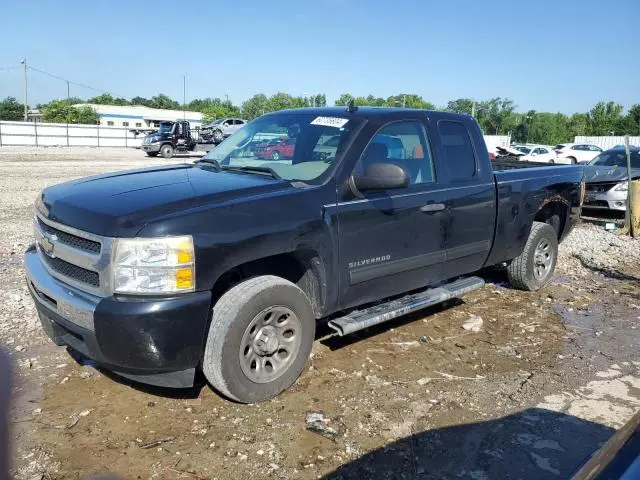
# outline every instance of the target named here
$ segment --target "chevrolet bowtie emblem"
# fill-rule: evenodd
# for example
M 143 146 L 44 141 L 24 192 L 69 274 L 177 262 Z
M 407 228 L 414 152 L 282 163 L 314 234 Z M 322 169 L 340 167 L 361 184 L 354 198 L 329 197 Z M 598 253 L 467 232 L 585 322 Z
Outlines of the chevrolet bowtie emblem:
M 43 252 L 49 257 L 54 258 L 54 244 L 53 242 L 57 240 L 57 236 L 53 235 L 52 234 L 50 238 L 47 234 L 42 234 L 40 241 L 40 246 Z

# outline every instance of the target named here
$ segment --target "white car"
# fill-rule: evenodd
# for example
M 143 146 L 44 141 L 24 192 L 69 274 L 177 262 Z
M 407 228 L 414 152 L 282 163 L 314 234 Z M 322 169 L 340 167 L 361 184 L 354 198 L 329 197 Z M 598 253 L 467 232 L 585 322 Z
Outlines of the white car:
M 562 144 L 556 145 L 554 149 L 556 153 L 557 157 L 556 163 L 573 164 L 584 162 L 588 162 L 592 160 L 603 151 L 600 147 L 591 144 L 575 143 L 570 143 L 568 144 Z
M 555 163 L 556 159 L 556 154 L 550 147 L 535 145 L 517 145 L 513 148 L 525 154 L 518 159 L 521 161 L 526 161 L 546 163 Z

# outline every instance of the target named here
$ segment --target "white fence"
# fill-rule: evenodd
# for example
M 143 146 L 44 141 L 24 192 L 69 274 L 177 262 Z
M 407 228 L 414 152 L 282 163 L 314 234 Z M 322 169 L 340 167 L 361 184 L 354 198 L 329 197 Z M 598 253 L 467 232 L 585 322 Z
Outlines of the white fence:
M 613 147 L 617 145 L 624 145 L 625 141 L 625 136 L 575 136 L 575 140 L 574 143 L 584 143 L 596 145 L 605 150 Z M 630 136 L 629 141 L 630 145 L 640 146 L 640 136 Z
M 82 125 L 30 122 L 15 122 L 1 121 L 0 126 L 0 147 L 5 146 L 79 146 L 102 147 L 140 147 L 143 137 L 142 133 L 136 136 L 127 128 L 92 125 Z

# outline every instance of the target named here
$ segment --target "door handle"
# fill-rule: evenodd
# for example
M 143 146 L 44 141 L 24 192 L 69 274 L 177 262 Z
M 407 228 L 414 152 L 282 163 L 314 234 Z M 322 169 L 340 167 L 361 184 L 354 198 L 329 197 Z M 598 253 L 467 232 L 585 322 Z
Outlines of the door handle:
M 420 206 L 420 211 L 426 213 L 441 211 L 445 209 L 445 204 L 441 203 L 430 203 L 421 207 Z

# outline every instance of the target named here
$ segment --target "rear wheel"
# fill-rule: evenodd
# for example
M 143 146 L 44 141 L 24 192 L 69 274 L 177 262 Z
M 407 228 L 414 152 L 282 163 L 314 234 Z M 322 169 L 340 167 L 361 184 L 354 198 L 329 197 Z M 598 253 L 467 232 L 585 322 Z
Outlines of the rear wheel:
M 573 165 L 577 164 L 577 162 L 576 158 L 572 157 L 568 157 L 567 160 L 568 158 L 569 163 Z
M 535 291 L 545 285 L 552 277 L 557 260 L 558 248 L 557 233 L 553 226 L 540 222 L 534 222 L 527 241 L 521 254 L 511 261 L 507 269 L 507 273 L 510 284 L 514 287 L 522 290 Z
M 271 154 L 271 158 L 274 160 L 279 160 L 280 156 L 280 153 L 276 150 L 274 150 Z
M 164 158 L 172 158 L 174 154 L 174 150 L 173 146 L 169 144 L 166 144 L 161 147 L 160 151 L 160 155 Z
M 158 154 L 158 152 L 146 152 L 146 155 L 150 157 L 156 157 Z
M 214 307 L 203 360 L 203 371 L 210 384 L 218 391 L 229 398 L 245 403 L 256 403 L 272 398 L 292 385 L 303 370 L 310 353 L 315 334 L 315 318 L 310 304 L 304 292 L 294 284 L 282 278 L 273 276 L 258 276 L 240 283 L 223 295 Z

